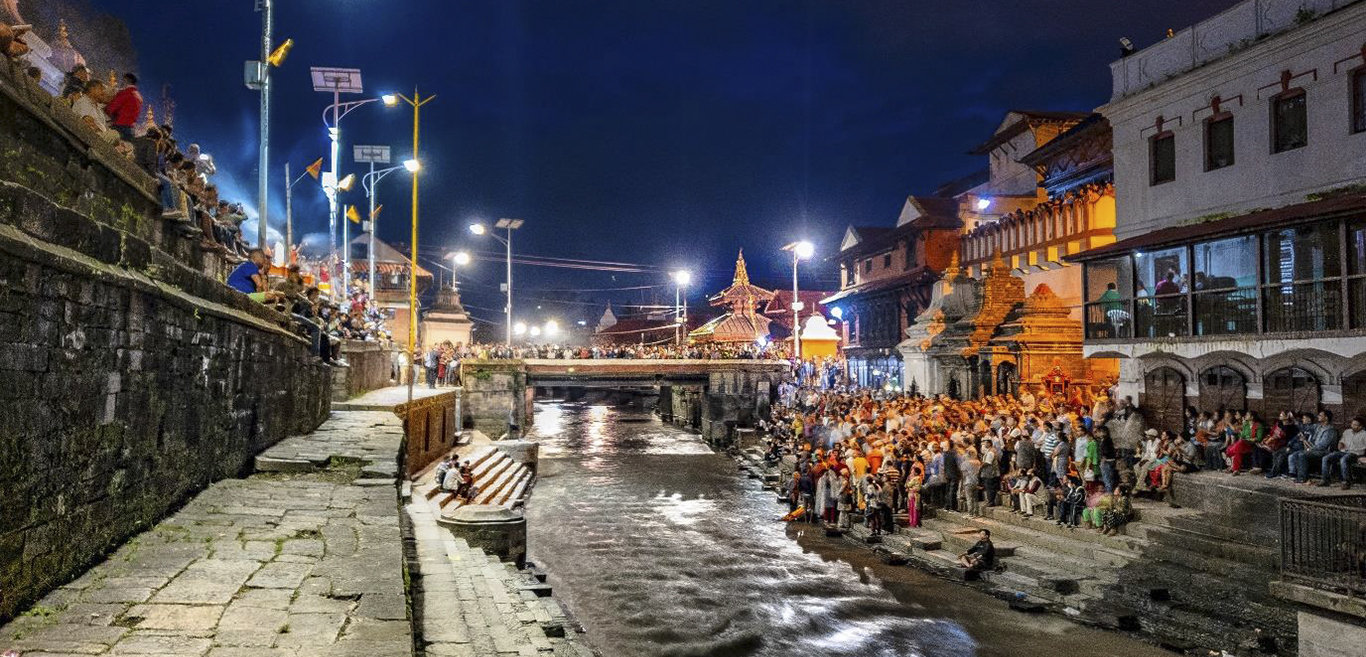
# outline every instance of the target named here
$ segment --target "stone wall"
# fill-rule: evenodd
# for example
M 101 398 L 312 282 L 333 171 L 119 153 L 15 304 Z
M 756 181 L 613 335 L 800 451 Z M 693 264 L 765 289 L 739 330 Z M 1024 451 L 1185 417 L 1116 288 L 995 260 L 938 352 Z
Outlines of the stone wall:
M 416 474 L 456 446 L 458 428 L 456 422 L 460 405 L 460 390 L 451 392 L 420 398 L 397 406 L 393 411 L 403 420 L 406 439 L 405 468 L 408 475 Z
M 466 361 L 461 363 L 461 380 L 464 393 L 461 426 L 475 429 L 495 438 L 508 434 L 509 422 L 517 424 L 523 433 L 528 429 L 533 415 L 532 400 L 534 396 L 534 388 L 528 387 L 526 368 L 522 361 Z
M 290 434 L 310 431 L 327 418 L 331 371 L 309 355 L 307 343 L 284 328 L 287 319 L 221 284 L 222 261 L 199 249 L 196 235 L 162 221 L 153 181 L 75 122 L 69 112 L 0 64 L 0 254 L 0 439 L 0 620 L 6 619 L 48 590 L 75 577 L 131 535 L 148 527 L 215 480 L 243 472 L 257 452 Z
M 334 382 L 333 401 L 344 401 L 368 391 L 389 386 L 393 378 L 391 349 L 374 342 L 347 340 L 342 343 L 340 351 L 342 358 L 348 362 L 348 366 L 340 369 Z

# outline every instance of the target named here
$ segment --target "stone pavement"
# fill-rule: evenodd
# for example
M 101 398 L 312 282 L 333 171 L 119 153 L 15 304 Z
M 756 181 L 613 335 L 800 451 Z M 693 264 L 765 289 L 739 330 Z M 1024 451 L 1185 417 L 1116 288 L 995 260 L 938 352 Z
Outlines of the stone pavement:
M 385 413 L 335 414 L 311 436 L 283 441 L 276 449 L 293 457 L 320 457 L 328 466 L 307 472 L 276 472 L 217 482 L 187 504 L 182 510 L 126 543 L 105 561 L 76 580 L 56 590 L 0 630 L 0 650 L 16 649 L 25 657 L 63 657 L 77 655 L 163 655 L 225 657 L 325 657 L 411 655 L 412 629 L 406 602 L 404 564 L 395 479 L 374 470 L 362 478 L 361 469 L 395 460 L 402 434 L 399 418 Z
M 592 657 L 593 653 L 583 642 L 578 625 L 568 620 L 559 602 L 549 596 L 550 588 L 534 575 L 468 545 L 464 539 L 456 538 L 436 524 L 431 505 L 419 498 L 405 505 L 416 546 L 416 562 L 412 565 L 414 606 L 419 610 L 418 629 L 426 654 L 432 657 L 552 656 L 561 657 Z
M 403 423 L 390 411 L 360 411 L 338 412 L 334 411 L 328 421 L 309 434 L 287 438 L 258 455 L 255 460 L 257 472 L 306 472 L 331 465 L 359 465 L 361 479 L 382 479 L 395 480 L 398 475 L 397 451 L 403 440 Z
M 381 388 L 370 391 L 343 402 L 334 402 L 332 406 L 333 410 L 356 411 L 368 411 L 389 410 L 408 401 L 408 389 L 406 385 Z M 455 392 L 458 388 L 448 386 L 429 388 L 424 383 L 413 387 L 413 396 L 414 400 L 436 395 Z

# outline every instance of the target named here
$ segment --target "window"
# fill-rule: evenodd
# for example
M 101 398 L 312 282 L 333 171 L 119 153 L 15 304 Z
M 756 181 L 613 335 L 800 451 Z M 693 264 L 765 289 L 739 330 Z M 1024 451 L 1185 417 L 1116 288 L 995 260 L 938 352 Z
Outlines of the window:
M 1352 129 L 1352 133 L 1366 132 L 1366 66 L 1362 66 L 1349 73 L 1350 86 Z
M 916 266 L 916 255 L 918 239 L 914 238 L 906 242 L 904 269 L 909 270 Z
M 1252 333 L 1256 332 L 1257 278 L 1257 236 L 1250 235 L 1194 244 L 1193 249 L 1193 296 L 1194 327 L 1197 335 L 1222 335 Z
M 1306 96 L 1303 90 L 1296 90 L 1278 96 L 1272 99 L 1272 141 L 1273 153 L 1279 153 L 1303 147 L 1307 144 L 1307 113 Z
M 1342 306 L 1339 225 L 1337 221 L 1327 221 L 1268 232 L 1265 237 L 1264 296 L 1265 329 L 1269 332 L 1301 332 L 1341 329 Z
M 1220 118 L 1213 118 L 1205 123 L 1205 170 L 1209 171 L 1219 169 L 1234 164 L 1234 124 L 1232 116 L 1225 115 Z
M 1352 320 L 1352 329 L 1366 328 L 1366 219 L 1359 219 L 1348 223 L 1347 230 L 1347 240 L 1348 260 L 1350 316 Z
M 873 262 L 871 258 L 864 261 L 864 273 L 871 273 L 873 264 Z
M 1150 141 L 1150 185 L 1156 185 L 1172 181 L 1176 178 L 1175 163 L 1175 151 L 1174 136 L 1168 132 L 1155 135 Z
M 883 260 L 883 268 L 888 269 L 892 266 L 892 255 L 889 253 L 884 255 Z
M 1132 337 L 1133 270 L 1131 257 L 1124 256 L 1119 258 L 1089 262 L 1085 266 L 1086 305 L 1085 309 L 1087 337 L 1101 339 Z

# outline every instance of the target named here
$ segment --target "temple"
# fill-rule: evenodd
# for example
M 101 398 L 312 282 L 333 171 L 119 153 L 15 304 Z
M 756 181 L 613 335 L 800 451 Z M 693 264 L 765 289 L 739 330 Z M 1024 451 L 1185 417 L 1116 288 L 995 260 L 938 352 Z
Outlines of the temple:
M 709 300 L 710 306 L 730 308 L 728 312 L 706 323 L 689 333 L 689 339 L 705 343 L 757 343 L 769 340 L 771 320 L 758 312 L 759 306 L 773 300 L 774 293 L 750 284 L 742 249 L 738 256 L 732 284 Z

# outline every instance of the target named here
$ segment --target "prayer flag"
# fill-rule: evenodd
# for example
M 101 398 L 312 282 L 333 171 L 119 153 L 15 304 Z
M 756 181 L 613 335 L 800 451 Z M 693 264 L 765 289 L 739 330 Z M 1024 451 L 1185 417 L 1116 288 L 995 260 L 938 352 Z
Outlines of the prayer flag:
M 359 224 L 361 222 L 361 218 L 359 214 L 354 205 L 352 205 L 347 207 L 346 216 L 351 222 Z
M 320 157 L 316 162 L 307 167 L 306 171 L 314 178 L 318 179 L 320 175 L 323 162 L 323 158 Z

